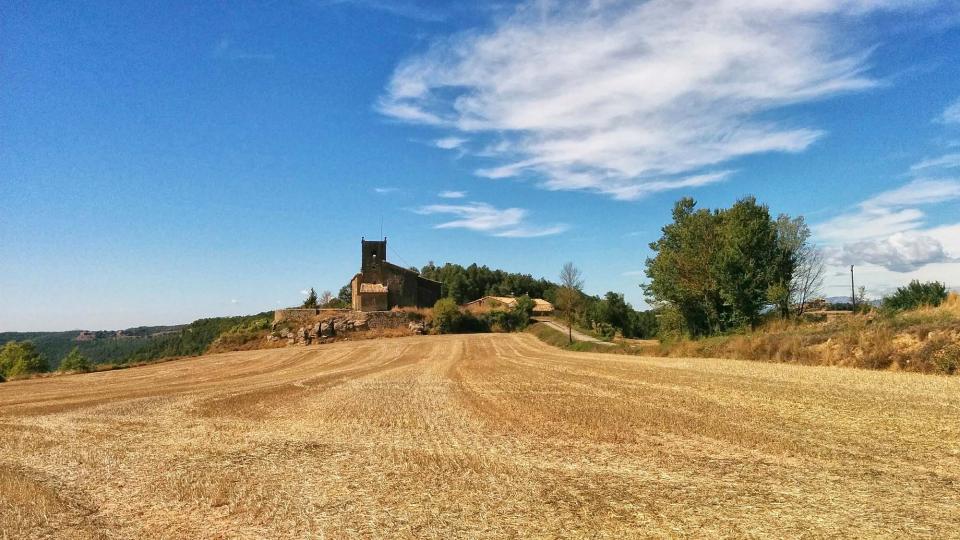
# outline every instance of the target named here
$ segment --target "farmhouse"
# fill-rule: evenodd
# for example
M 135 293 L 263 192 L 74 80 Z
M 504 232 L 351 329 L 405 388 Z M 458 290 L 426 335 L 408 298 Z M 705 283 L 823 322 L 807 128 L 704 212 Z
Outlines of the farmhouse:
M 357 311 L 386 311 L 396 307 L 431 307 L 441 297 L 441 283 L 424 278 L 415 271 L 392 264 L 386 260 L 387 238 L 380 241 L 371 241 L 361 240 L 362 253 L 361 262 L 361 270 L 351 279 L 352 308 Z
M 468 303 L 464 305 L 465 309 L 472 311 L 486 311 L 501 307 L 511 309 L 517 305 L 517 298 L 513 297 L 499 296 L 485 296 L 481 298 Z M 554 306 L 549 302 L 544 299 L 532 299 L 534 303 L 533 312 L 533 316 L 551 316 L 554 311 Z

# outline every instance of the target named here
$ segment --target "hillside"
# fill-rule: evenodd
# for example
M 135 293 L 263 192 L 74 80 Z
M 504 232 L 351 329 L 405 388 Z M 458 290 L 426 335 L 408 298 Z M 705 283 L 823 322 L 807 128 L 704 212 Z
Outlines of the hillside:
M 475 334 L 348 342 L 320 346 L 226 353 L 129 369 L 6 383 L 0 392 L 0 538 L 307 538 L 348 537 L 487 538 L 548 537 L 603 538 L 670 537 L 955 537 L 960 477 L 960 378 L 724 360 L 640 358 L 559 351 L 523 334 Z
M 223 334 L 266 321 L 272 321 L 273 311 L 246 316 L 224 317 L 200 319 L 189 324 L 169 326 L 144 326 L 115 331 L 10 332 L 0 333 L 0 346 L 10 341 L 31 341 L 48 362 L 52 370 L 56 369 L 63 357 L 76 346 L 84 356 L 97 364 L 124 364 L 170 357 L 199 355 L 206 351 L 215 340 Z

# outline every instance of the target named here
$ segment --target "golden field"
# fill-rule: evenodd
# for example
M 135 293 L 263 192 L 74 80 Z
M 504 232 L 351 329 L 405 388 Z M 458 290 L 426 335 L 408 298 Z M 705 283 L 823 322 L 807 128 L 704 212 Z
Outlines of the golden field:
M 0 385 L 0 538 L 146 538 L 531 537 L 960 537 L 960 378 L 729 360 L 637 357 L 560 351 L 527 334 L 486 334 L 369 340 L 308 347 L 225 353 L 117 371 L 16 381 Z

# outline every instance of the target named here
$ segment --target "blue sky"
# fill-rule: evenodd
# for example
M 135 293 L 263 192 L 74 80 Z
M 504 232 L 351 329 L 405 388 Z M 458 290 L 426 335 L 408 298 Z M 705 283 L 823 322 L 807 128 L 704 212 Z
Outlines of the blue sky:
M 538 2 L 476 7 L 436 2 L 341 1 L 212 4 L 3 2 L 0 17 L 0 330 L 107 328 L 186 322 L 204 316 L 250 313 L 300 303 L 303 288 L 338 290 L 358 268 L 360 236 L 388 235 L 391 260 L 406 265 L 472 262 L 554 278 L 567 259 L 582 267 L 588 292 L 621 291 L 640 308 L 644 261 L 675 200 L 688 194 L 705 206 L 727 205 L 751 193 L 778 212 L 805 215 L 831 264 L 824 293 L 846 295 L 849 263 L 874 297 L 917 277 L 960 285 L 960 10 L 954 2 L 878 0 L 818 1 L 783 7 L 780 2 Z

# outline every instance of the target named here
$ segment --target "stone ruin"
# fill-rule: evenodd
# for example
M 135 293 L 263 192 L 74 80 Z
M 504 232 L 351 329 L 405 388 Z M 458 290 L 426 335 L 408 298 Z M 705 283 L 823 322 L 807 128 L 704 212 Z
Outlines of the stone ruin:
M 339 309 L 289 309 L 276 311 L 272 332 L 268 335 L 267 340 L 274 343 L 284 341 L 289 345 L 305 345 L 331 342 L 354 334 L 383 329 L 404 329 L 412 335 L 424 334 L 427 330 L 425 323 L 414 319 L 412 314 L 400 311 L 394 312 L 363 312 Z

